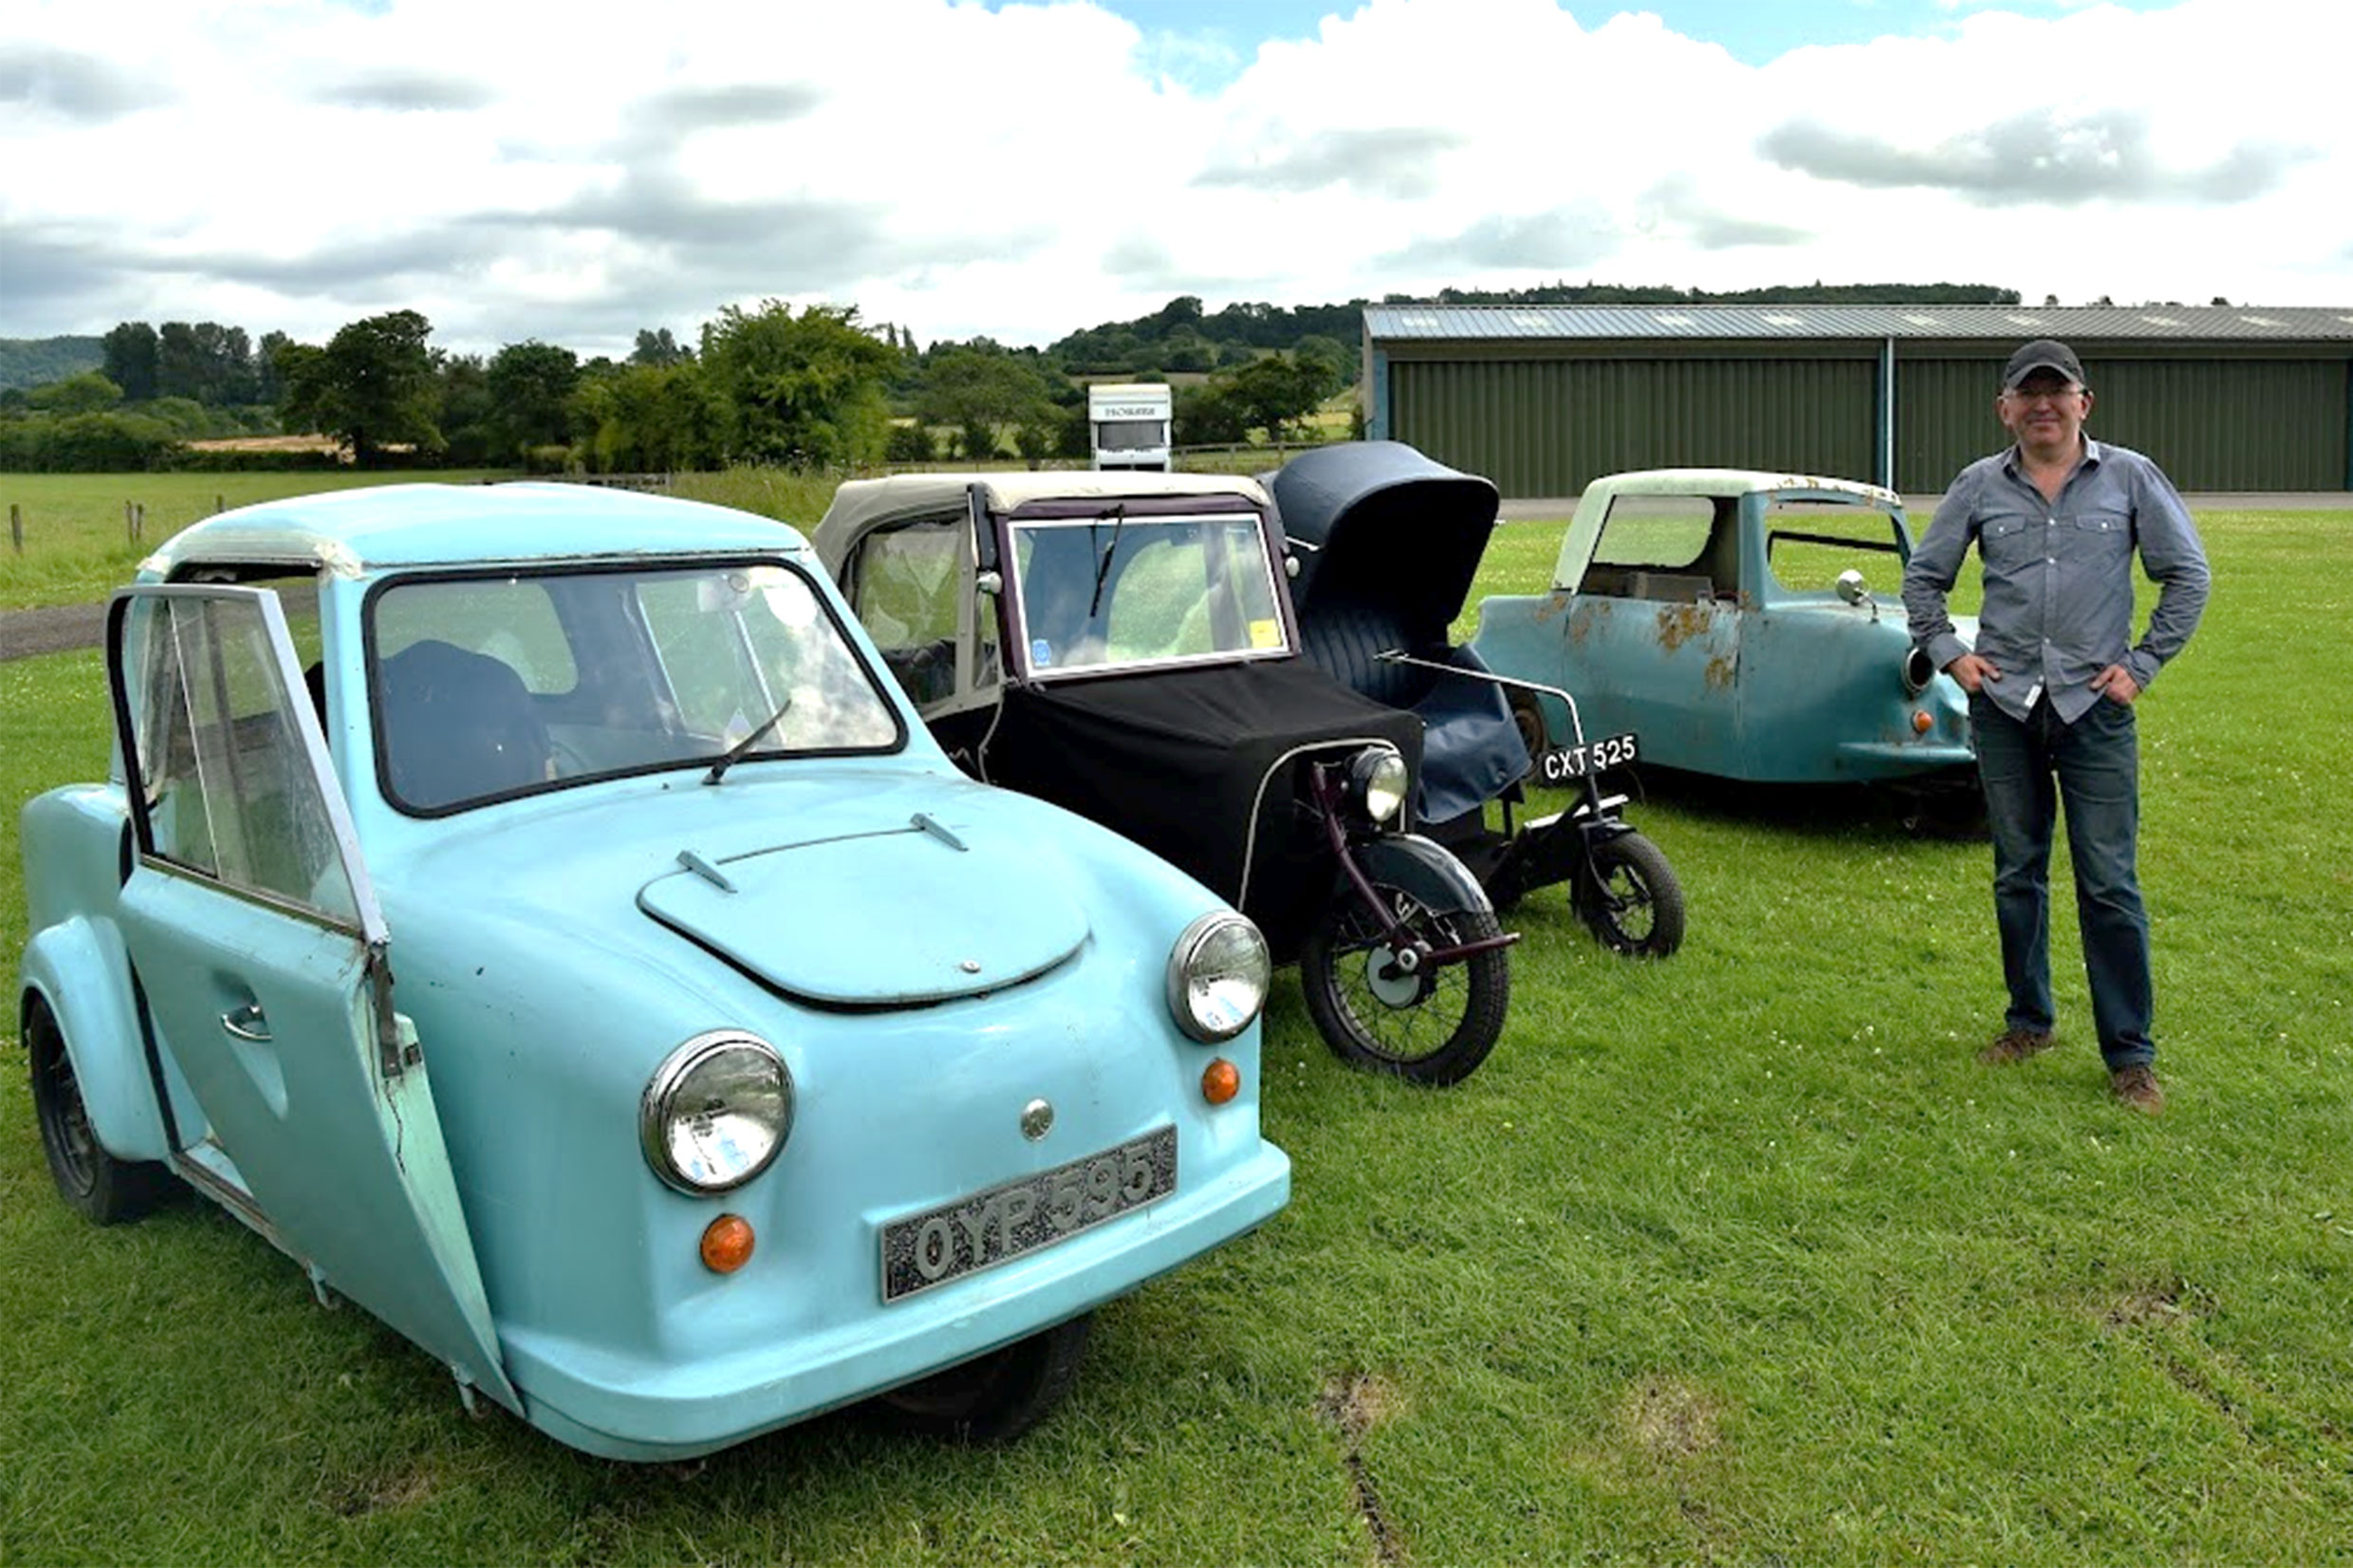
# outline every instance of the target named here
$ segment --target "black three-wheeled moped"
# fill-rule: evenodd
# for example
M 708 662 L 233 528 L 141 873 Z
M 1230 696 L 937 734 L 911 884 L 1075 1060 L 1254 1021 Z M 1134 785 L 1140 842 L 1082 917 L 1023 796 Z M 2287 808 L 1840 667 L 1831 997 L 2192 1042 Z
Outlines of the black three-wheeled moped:
M 1123 832 L 1226 897 L 1261 927 L 1276 962 L 1298 962 L 1310 1016 L 1343 1060 L 1429 1084 L 1459 1081 L 1493 1048 L 1509 1004 L 1508 945 L 1482 882 L 1447 848 L 1409 828 L 1424 728 L 1417 714 L 1351 691 L 1305 657 L 1267 492 L 1249 478 L 1139 472 L 910 474 L 843 485 L 814 540 L 873 640 L 947 750 L 973 776 L 1047 799 Z
M 1294 566 L 1291 588 L 1308 657 L 1350 689 L 1386 706 L 1409 710 L 1424 721 L 1424 740 L 1416 812 L 1425 830 L 1470 866 L 1501 910 L 1540 888 L 1566 885 L 1578 915 L 1613 950 L 1634 955 L 1665 956 L 1679 945 L 1685 929 L 1682 891 L 1663 853 L 1619 814 L 1625 798 L 1602 792 L 1603 773 L 1637 761 L 1640 743 L 1634 733 L 1586 736 L 1571 692 L 1493 674 L 1468 647 L 1449 646 L 1449 626 L 1461 614 L 1500 509 L 1492 482 L 1454 470 L 1399 442 L 1374 440 L 1310 450 L 1266 478 Z M 1552 815 L 1517 821 L 1527 781 L 1571 788 L 1574 803 Z M 1566 747 L 1545 746 L 1538 694 L 1566 704 L 1572 740 Z M 1487 820 L 1490 802 L 1499 802 L 1500 829 Z

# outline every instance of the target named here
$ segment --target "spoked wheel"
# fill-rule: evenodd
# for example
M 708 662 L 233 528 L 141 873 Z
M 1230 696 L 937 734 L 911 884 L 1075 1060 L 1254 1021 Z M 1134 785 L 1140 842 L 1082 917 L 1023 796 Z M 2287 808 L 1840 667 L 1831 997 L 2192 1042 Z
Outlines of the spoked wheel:
M 158 1164 L 118 1159 L 100 1143 L 91 1125 L 64 1036 L 46 1004 L 35 999 L 27 1012 L 26 1041 L 30 1061 L 31 1091 L 45 1152 L 55 1183 L 68 1206 L 98 1225 L 134 1220 L 150 1209 L 169 1191 L 171 1177 Z
M 1085 1314 L 977 1358 L 878 1396 L 872 1406 L 885 1423 L 899 1430 L 957 1442 L 987 1445 L 1009 1442 L 1032 1429 L 1062 1401 L 1075 1382 L 1091 1329 L 1092 1314 Z
M 1640 832 L 1629 832 L 1594 844 L 1587 868 L 1577 880 L 1577 913 L 1605 946 L 1630 956 L 1665 957 L 1677 950 L 1684 934 L 1684 906 L 1679 883 L 1664 854 Z
M 1331 915 L 1306 939 L 1301 957 L 1303 988 L 1311 1018 L 1335 1053 L 1350 1064 L 1436 1087 L 1459 1082 L 1482 1062 L 1498 1039 L 1510 999 L 1507 951 L 1499 947 L 1441 967 L 1406 969 L 1368 910 L 1351 895 L 1338 898 Z M 1500 929 L 1491 913 L 1439 914 L 1402 889 L 1376 882 L 1375 893 L 1404 927 L 1436 948 L 1497 935 Z

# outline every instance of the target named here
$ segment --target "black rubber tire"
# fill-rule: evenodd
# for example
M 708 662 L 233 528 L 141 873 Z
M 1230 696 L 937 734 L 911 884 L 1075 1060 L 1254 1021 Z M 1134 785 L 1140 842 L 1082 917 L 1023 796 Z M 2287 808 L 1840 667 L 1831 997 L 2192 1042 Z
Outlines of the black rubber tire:
M 1304 945 L 1300 961 L 1303 991 L 1312 1020 L 1336 1055 L 1353 1066 L 1435 1087 L 1458 1083 L 1478 1067 L 1497 1042 L 1508 1008 L 1510 986 L 1507 949 L 1491 949 L 1420 975 L 1410 1001 L 1385 1001 L 1375 992 L 1371 968 L 1381 946 L 1379 929 L 1355 898 L 1343 893 Z M 1500 930 L 1491 913 L 1440 915 L 1399 888 L 1376 882 L 1375 891 L 1409 928 L 1436 947 L 1497 935 Z
M 1094 1318 L 1089 1312 L 998 1350 L 877 1396 L 870 1404 L 875 1416 L 893 1430 L 961 1443 L 989 1446 L 1011 1442 L 1038 1425 L 1070 1393 L 1083 1362 Z
M 1514 693 L 1511 704 L 1513 721 L 1530 759 L 1529 773 L 1533 773 L 1548 747 L 1547 726 L 1540 708 L 1534 700 L 1522 693 Z
M 1577 879 L 1576 902 L 1579 915 L 1607 948 L 1629 956 L 1662 958 L 1675 952 L 1683 939 L 1685 925 L 1684 900 L 1678 881 L 1664 854 L 1640 832 L 1627 832 L 1596 844 L 1585 871 Z
M 50 1172 L 65 1203 L 91 1222 L 107 1226 L 135 1220 L 153 1208 L 172 1191 L 173 1178 L 159 1163 L 120 1160 L 107 1152 L 95 1135 L 63 1035 L 46 1004 L 36 996 L 28 1001 L 24 1021 L 35 1113 Z

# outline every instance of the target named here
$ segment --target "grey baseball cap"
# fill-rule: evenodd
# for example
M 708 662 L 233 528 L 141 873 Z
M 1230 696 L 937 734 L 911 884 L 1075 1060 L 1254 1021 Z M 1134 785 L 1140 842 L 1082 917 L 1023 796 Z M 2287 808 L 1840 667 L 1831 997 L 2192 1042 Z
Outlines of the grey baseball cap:
M 2004 370 L 2001 387 L 2004 391 L 2014 390 L 2035 371 L 2047 370 L 2060 374 L 2076 386 L 2084 385 L 2085 378 L 2082 364 L 2073 351 L 2066 344 L 2055 340 L 2040 339 L 2026 343 L 2012 354 Z

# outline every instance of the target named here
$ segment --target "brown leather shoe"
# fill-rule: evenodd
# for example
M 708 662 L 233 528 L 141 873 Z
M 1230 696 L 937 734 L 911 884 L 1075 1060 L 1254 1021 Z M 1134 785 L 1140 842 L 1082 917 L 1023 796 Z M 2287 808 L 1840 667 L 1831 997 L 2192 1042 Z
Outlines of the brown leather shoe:
M 2004 1065 L 2015 1063 L 2049 1049 L 2056 1043 L 2052 1032 L 2011 1028 L 1999 1035 L 1980 1052 L 1979 1061 L 1987 1065 Z
M 2160 1114 L 2164 1110 L 2165 1099 L 2152 1067 L 2145 1063 L 2115 1070 L 2111 1078 L 2112 1091 L 2119 1100 L 2133 1108 L 2153 1116 Z

